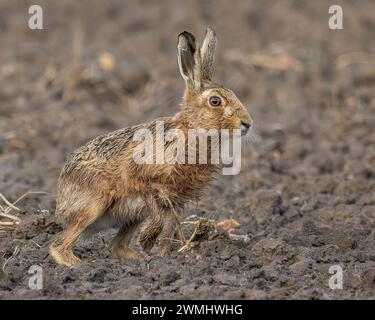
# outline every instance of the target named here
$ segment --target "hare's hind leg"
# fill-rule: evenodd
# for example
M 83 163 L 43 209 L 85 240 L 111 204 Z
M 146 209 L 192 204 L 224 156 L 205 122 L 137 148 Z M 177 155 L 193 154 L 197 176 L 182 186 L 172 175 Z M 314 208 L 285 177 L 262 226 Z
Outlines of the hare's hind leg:
M 80 235 L 85 231 L 87 227 L 94 223 L 103 212 L 104 210 L 104 206 L 96 206 L 92 204 L 88 207 L 80 210 L 74 213 L 69 219 L 68 225 L 67 227 L 50 246 L 49 251 L 51 255 L 56 263 L 61 264 L 68 266 L 72 266 L 81 260 L 73 254 L 73 248 Z

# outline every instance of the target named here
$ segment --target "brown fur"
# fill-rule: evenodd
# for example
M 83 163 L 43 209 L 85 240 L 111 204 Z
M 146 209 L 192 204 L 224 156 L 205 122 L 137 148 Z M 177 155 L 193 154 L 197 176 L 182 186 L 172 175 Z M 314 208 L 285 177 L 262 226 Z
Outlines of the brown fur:
M 72 252 L 75 243 L 82 233 L 95 233 L 101 229 L 113 226 L 120 228 L 111 245 L 111 252 L 120 259 L 135 259 L 140 255 L 129 247 L 132 236 L 142 222 L 148 219 L 140 234 L 140 242 L 146 253 L 151 250 L 159 236 L 161 236 L 160 254 L 164 256 L 169 253 L 176 223 L 174 212 L 179 212 L 188 201 L 199 198 L 219 166 L 211 164 L 136 164 L 133 159 L 134 149 L 139 142 L 133 140 L 133 134 L 137 129 L 146 128 L 155 133 L 156 120 L 165 122 L 165 130 L 175 128 L 182 129 L 186 137 L 188 128 L 223 128 L 232 129 L 241 128 L 241 121 L 251 125 L 252 121 L 248 113 L 236 97 L 233 92 L 211 81 L 213 58 L 216 40 L 213 30 L 207 29 L 205 44 L 199 49 L 192 35 L 185 32 L 179 35 L 179 55 L 180 69 L 187 84 L 181 112 L 172 117 L 161 118 L 145 124 L 119 130 L 96 138 L 73 153 L 66 162 L 58 181 L 56 216 L 65 224 L 65 229 L 50 247 L 50 252 L 56 263 L 70 266 L 80 260 Z M 220 107 L 209 106 L 209 99 L 213 94 L 223 99 Z

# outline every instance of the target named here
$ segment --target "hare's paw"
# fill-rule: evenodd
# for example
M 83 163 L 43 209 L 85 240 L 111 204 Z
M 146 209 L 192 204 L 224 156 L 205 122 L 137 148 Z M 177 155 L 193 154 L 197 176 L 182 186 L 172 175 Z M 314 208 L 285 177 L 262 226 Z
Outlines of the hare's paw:
M 49 252 L 55 262 L 58 264 L 64 265 L 69 267 L 74 265 L 80 262 L 81 260 L 72 253 L 74 252 L 65 251 L 56 246 L 52 245 L 51 245 L 49 249 Z
M 171 244 L 169 243 L 165 244 L 163 244 L 161 245 L 160 252 L 159 253 L 161 257 L 165 257 L 169 255 L 170 255 L 171 251 Z
M 141 254 L 138 252 L 134 250 L 129 248 L 113 247 L 112 249 L 111 247 L 111 252 L 113 255 L 114 256 L 121 261 L 124 260 L 138 260 L 143 258 Z
M 154 247 L 157 237 L 158 236 L 154 237 L 142 236 L 142 234 L 141 233 L 140 240 L 140 244 L 143 250 L 144 250 L 148 255 L 153 247 Z
M 141 231 L 139 239 L 140 244 L 143 250 L 148 254 L 150 253 L 150 252 L 154 246 L 159 235 L 161 231 L 161 227 L 155 228 L 151 225 L 148 225 Z

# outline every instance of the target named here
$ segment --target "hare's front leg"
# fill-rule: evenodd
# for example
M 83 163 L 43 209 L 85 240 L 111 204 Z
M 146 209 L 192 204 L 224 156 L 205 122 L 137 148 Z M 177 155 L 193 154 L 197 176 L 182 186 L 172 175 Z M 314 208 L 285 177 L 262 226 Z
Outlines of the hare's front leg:
M 169 211 L 164 217 L 164 219 L 163 228 L 160 236 L 161 240 L 160 247 L 160 257 L 164 257 L 170 254 L 171 250 L 172 242 L 172 240 L 174 237 L 175 232 L 176 228 L 176 218 L 173 212 Z
M 171 210 L 165 211 L 158 210 L 157 212 L 153 212 L 152 216 L 148 220 L 140 233 L 140 243 L 143 249 L 148 254 L 154 246 L 157 238 L 158 238 L 160 234 L 161 241 L 160 248 L 160 255 L 163 257 L 169 254 L 171 250 L 171 242 L 174 235 L 175 230 L 176 226 L 176 220 L 174 215 Z
M 139 240 L 142 247 L 144 251 L 148 254 L 149 254 L 151 250 L 154 246 L 157 239 L 163 229 L 163 223 L 162 218 L 159 212 L 155 213 L 153 213 L 151 217 L 148 218 L 145 224 L 140 233 L 140 237 Z
M 139 224 L 135 222 L 134 224 L 122 226 L 113 240 L 112 239 L 111 250 L 112 254 L 120 260 L 133 259 L 137 259 L 141 257 L 141 256 L 138 252 L 134 250 L 129 247 L 132 237 L 134 233 L 137 229 Z

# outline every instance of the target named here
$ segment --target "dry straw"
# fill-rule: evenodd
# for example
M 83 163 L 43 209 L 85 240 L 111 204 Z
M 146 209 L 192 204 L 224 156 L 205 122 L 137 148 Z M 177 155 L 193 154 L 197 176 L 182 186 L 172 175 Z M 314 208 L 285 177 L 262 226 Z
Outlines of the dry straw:
M 46 192 L 34 191 L 29 191 L 24 194 L 18 198 L 15 202 L 11 203 L 1 192 L 0 195 L 0 201 L 4 206 L 0 205 L 0 232 L 7 232 L 12 231 L 20 224 L 21 220 L 15 213 L 20 214 L 25 213 L 15 205 L 26 197 L 30 195 L 43 195 L 47 194 Z

